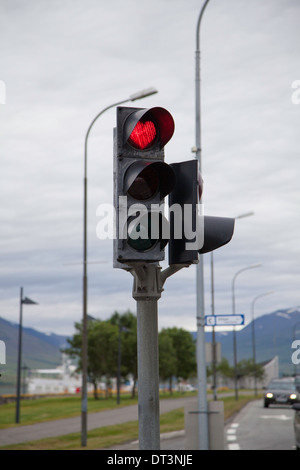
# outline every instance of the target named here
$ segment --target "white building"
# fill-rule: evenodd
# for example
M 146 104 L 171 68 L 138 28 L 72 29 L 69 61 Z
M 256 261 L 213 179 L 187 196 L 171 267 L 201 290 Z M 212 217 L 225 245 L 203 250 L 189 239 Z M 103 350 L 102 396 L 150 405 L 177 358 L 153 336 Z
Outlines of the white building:
M 72 365 L 70 360 L 63 354 L 62 361 L 62 365 L 54 369 L 39 369 L 31 370 L 29 376 L 26 381 L 26 385 L 27 393 L 32 394 L 46 394 L 71 393 L 71 394 L 80 393 L 82 382 L 81 374 L 76 373 L 76 366 Z

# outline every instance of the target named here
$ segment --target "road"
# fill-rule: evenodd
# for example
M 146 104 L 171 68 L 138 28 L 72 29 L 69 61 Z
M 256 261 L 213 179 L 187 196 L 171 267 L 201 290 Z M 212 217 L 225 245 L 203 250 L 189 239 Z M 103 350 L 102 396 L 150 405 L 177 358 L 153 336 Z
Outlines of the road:
M 290 407 L 278 406 L 263 407 L 263 399 L 250 402 L 225 426 L 224 435 L 224 442 L 225 450 L 295 450 L 295 441 L 293 427 L 294 410 Z M 161 439 L 161 450 L 184 450 L 184 431 L 163 435 Z M 138 449 L 138 441 L 113 447 L 110 449 L 129 450 Z
M 248 403 L 230 424 L 225 427 L 225 441 L 227 450 L 291 450 L 295 449 L 295 442 L 293 424 L 294 411 L 291 407 L 274 405 L 267 408 L 263 408 L 263 399 Z

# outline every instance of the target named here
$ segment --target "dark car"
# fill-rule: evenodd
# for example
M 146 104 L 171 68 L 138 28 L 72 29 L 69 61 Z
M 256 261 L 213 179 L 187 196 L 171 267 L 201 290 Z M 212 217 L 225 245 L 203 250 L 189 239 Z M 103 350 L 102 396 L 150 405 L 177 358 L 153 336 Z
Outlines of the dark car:
M 297 403 L 293 405 L 294 410 L 295 408 L 294 423 L 295 441 L 297 450 L 300 450 L 300 403 Z
M 278 379 L 276 380 L 272 380 L 268 385 L 264 397 L 264 407 L 268 407 L 271 404 L 283 404 L 292 405 L 297 402 L 298 402 L 300 397 L 295 385 L 294 380 L 288 380 Z

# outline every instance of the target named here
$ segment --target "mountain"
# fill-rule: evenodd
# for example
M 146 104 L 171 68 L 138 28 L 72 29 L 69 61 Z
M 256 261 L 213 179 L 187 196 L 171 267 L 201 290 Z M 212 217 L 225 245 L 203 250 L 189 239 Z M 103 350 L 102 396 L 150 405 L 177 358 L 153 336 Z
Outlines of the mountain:
M 49 334 L 42 333 L 32 328 L 23 327 L 22 332 L 22 365 L 30 369 L 45 368 L 54 368 L 61 363 L 61 356 L 60 349 L 67 345 L 67 337 L 51 333 Z M 4 393 L 15 393 L 18 356 L 19 332 L 19 325 L 10 322 L 0 317 L 0 340 L 5 342 L 6 350 L 6 365 L 0 364 L 0 395 Z
M 279 358 L 279 371 L 280 375 L 290 375 L 294 373 L 294 365 L 291 358 L 293 352 L 292 345 L 293 339 L 300 339 L 300 307 L 293 309 L 288 309 L 278 310 L 272 313 L 266 314 L 255 319 L 254 323 L 255 331 L 255 340 L 256 362 L 261 363 L 269 360 L 277 355 Z M 237 351 L 237 360 L 238 362 L 244 359 L 248 359 L 253 357 L 252 339 L 252 322 L 239 331 L 236 331 Z M 221 343 L 221 353 L 222 357 L 226 357 L 231 365 L 233 364 L 233 331 L 218 332 L 218 327 L 215 328 L 216 340 Z M 206 341 L 211 341 L 212 337 L 212 333 L 206 333 Z M 298 366 L 298 374 L 300 370 L 300 366 Z

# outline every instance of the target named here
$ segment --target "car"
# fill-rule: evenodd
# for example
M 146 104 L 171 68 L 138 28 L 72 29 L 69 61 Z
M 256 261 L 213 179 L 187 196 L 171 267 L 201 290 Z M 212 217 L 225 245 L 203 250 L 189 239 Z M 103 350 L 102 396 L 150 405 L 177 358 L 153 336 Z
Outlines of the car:
M 297 450 L 300 450 L 300 403 L 295 403 L 293 406 L 294 410 L 295 408 L 294 423 L 295 441 Z
M 297 390 L 295 385 L 294 380 L 281 379 L 277 379 L 271 381 L 268 385 L 266 391 L 264 395 L 264 407 L 266 408 L 272 404 L 281 404 L 292 405 L 300 400 L 300 396 Z

